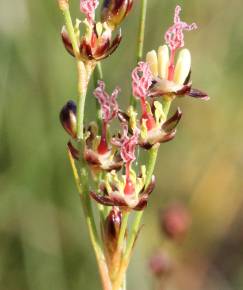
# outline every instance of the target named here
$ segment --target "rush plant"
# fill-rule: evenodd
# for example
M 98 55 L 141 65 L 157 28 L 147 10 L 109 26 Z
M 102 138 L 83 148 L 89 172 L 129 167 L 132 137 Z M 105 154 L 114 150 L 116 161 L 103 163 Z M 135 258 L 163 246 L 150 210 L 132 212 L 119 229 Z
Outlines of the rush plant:
M 100 21 L 96 21 L 96 9 L 99 4 L 98 0 L 80 0 L 80 11 L 84 16 L 84 20 L 78 20 L 74 23 L 71 17 L 68 0 L 58 0 L 59 6 L 64 15 L 65 23 L 61 32 L 62 39 L 64 46 L 76 63 L 78 80 L 77 85 L 77 99 L 68 101 L 61 111 L 60 120 L 70 139 L 68 143 L 68 154 L 88 227 L 91 242 L 95 253 L 102 284 L 103 290 L 113 290 L 126 289 L 126 273 L 140 228 L 141 219 L 150 197 L 155 187 L 155 178 L 153 174 L 159 149 L 162 144 L 175 138 L 177 126 L 183 114 L 179 108 L 168 118 L 171 104 L 175 98 L 187 96 L 207 100 L 207 94 L 199 90 L 192 88 L 191 77 L 191 55 L 189 50 L 184 48 L 184 31 L 191 31 L 197 28 L 196 23 L 188 24 L 180 19 L 181 6 L 176 7 L 172 26 L 165 32 L 165 43 L 156 50 L 150 51 L 143 60 L 143 49 L 147 4 L 147 0 L 140 0 L 141 10 L 140 26 L 138 34 L 138 42 L 137 65 L 131 73 L 131 84 L 132 96 L 126 112 L 120 109 L 118 102 L 121 89 L 116 87 L 111 93 L 107 92 L 105 84 L 108 80 L 103 80 L 101 66 L 102 60 L 113 55 L 122 40 L 120 24 L 126 18 L 133 6 L 133 0 L 104 0 L 101 7 Z M 93 95 L 97 102 L 97 118 L 84 125 L 84 117 L 87 91 L 93 75 L 96 85 Z M 139 156 L 140 150 L 145 150 L 148 157 L 146 163 Z M 119 119 L 120 127 L 112 126 L 115 119 Z M 94 209 L 99 212 L 99 220 L 95 220 Z

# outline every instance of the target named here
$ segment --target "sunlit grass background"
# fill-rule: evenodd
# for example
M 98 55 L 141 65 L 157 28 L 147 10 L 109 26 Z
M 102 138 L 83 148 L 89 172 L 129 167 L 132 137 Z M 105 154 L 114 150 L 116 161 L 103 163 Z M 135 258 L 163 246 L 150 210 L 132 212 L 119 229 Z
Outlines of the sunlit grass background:
M 66 53 L 60 40 L 60 31 L 63 19 L 55 1 L 0 0 L 0 198 L 0 290 L 91 290 L 100 289 L 99 281 L 93 253 L 87 238 L 87 233 L 66 154 L 65 144 L 68 138 L 58 122 L 59 110 L 68 99 L 76 97 L 76 77 L 73 59 Z M 210 103 L 186 98 L 175 102 L 174 106 L 180 105 L 184 113 L 176 139 L 172 142 L 161 146 L 156 172 L 158 182 L 145 215 L 143 228 L 128 275 L 128 289 L 154 290 L 153 280 L 147 266 L 149 257 L 157 247 L 163 246 L 163 241 L 158 225 L 158 209 L 166 207 L 170 201 L 178 200 L 187 203 L 193 218 L 193 224 L 186 240 L 178 245 L 164 245 L 169 253 L 178 264 L 165 289 L 186 290 L 210 289 L 214 290 L 243 289 L 243 223 L 242 219 L 243 199 L 243 60 L 243 5 L 241 0 L 199 1 L 175 1 L 149 0 L 148 19 L 146 33 L 146 51 L 157 48 L 162 43 L 165 30 L 171 24 L 174 8 L 177 3 L 183 6 L 182 17 L 189 22 L 197 22 L 199 31 L 186 34 L 186 47 L 191 49 L 193 60 L 192 70 L 194 86 L 206 90 L 211 97 Z M 117 84 L 123 88 L 120 98 L 123 108 L 128 102 L 130 87 L 130 73 L 135 64 L 136 36 L 138 21 L 138 0 L 123 27 L 123 42 L 115 54 L 103 63 L 105 79 L 110 90 Z M 88 94 L 87 119 L 92 117 L 94 101 L 91 93 Z M 75 17 L 79 15 L 78 0 L 71 1 Z

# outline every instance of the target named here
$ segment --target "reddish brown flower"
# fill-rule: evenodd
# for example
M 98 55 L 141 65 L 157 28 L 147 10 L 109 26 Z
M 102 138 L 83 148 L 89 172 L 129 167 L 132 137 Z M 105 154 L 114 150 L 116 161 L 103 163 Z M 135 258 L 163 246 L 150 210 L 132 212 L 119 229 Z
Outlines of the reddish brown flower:
M 117 97 L 120 90 L 119 88 L 115 88 L 115 89 L 110 96 L 105 90 L 105 83 L 102 81 L 98 81 L 98 87 L 94 90 L 94 95 L 97 99 L 101 107 L 101 117 L 102 121 L 101 132 L 101 136 L 98 136 L 98 129 L 96 124 L 92 123 L 89 127 L 87 134 L 86 144 L 84 154 L 84 158 L 90 165 L 94 170 L 100 169 L 108 171 L 114 170 L 118 170 L 122 167 L 123 163 L 119 153 L 116 147 L 110 143 L 107 137 L 107 131 L 109 124 L 117 115 L 119 107 L 118 108 Z
M 117 187 L 117 182 L 112 183 L 112 182 L 109 184 L 110 190 L 108 191 L 106 183 L 102 183 L 100 187 L 100 193 L 90 192 L 91 197 L 99 203 L 104 205 L 107 206 L 117 206 L 125 210 L 133 210 L 131 209 L 138 211 L 142 210 L 147 206 L 149 197 L 153 190 L 154 190 L 155 184 L 155 178 L 153 175 L 151 182 L 147 188 L 143 187 L 140 191 L 133 195 L 134 196 L 124 194 L 124 187 L 121 191 L 118 185 Z M 137 178 L 137 181 L 141 182 Z
M 190 96 L 196 98 L 207 100 L 209 99 L 208 94 L 200 90 L 192 88 L 192 86 L 191 82 L 186 82 L 182 85 L 177 83 L 173 81 L 170 81 L 166 79 L 161 79 L 159 77 L 155 78 L 154 77 L 148 96 L 153 97 L 164 96 L 173 98 L 177 96 L 177 97 Z
M 86 22 L 88 33 L 87 33 L 79 39 L 79 51 L 81 59 L 85 61 L 95 60 L 98 61 L 107 57 L 113 53 L 119 45 L 122 39 L 121 35 L 121 31 L 119 31 L 115 38 L 112 41 L 112 31 L 107 27 L 103 24 L 100 23 L 96 24 L 91 24 Z M 68 52 L 73 56 L 74 56 L 73 48 L 69 36 L 64 26 L 61 33 L 61 34 L 64 45 Z
M 209 99 L 207 94 L 199 90 L 192 88 L 192 83 L 190 82 L 191 68 L 191 55 L 189 49 L 182 49 L 179 54 L 179 55 L 175 64 L 176 51 L 184 46 L 184 30 L 189 31 L 196 29 L 197 27 L 195 23 L 189 24 L 180 20 L 180 16 L 181 6 L 175 7 L 174 24 L 169 28 L 165 34 L 165 41 L 167 45 L 160 46 L 157 53 L 153 50 L 148 53 L 146 59 L 153 74 L 153 83 L 149 91 L 149 96 L 154 97 L 160 96 L 173 99 L 177 96 L 185 96 L 185 95 L 206 100 Z
M 182 111 L 178 108 L 174 115 L 166 121 L 158 123 L 159 125 L 160 126 L 156 126 L 150 130 L 146 130 L 146 132 L 141 137 L 139 142 L 140 146 L 146 149 L 151 149 L 154 145 L 167 142 L 171 140 L 175 137 L 176 133 L 176 128 L 182 116 Z
M 136 157 L 135 154 L 135 150 L 138 143 L 138 136 L 139 132 L 136 130 L 130 137 L 128 134 L 128 129 L 126 125 L 124 125 L 122 137 L 121 135 L 118 139 L 113 139 L 112 143 L 119 147 L 121 156 L 125 164 L 125 175 L 120 176 L 113 171 L 106 175 L 106 179 L 101 185 L 99 193 L 91 192 L 91 196 L 98 202 L 105 205 L 112 206 L 118 206 L 128 210 L 132 209 L 137 210 L 141 210 L 145 208 L 147 204 L 149 196 L 153 190 L 155 185 L 155 180 L 153 176 L 151 183 L 146 188 L 146 170 L 144 166 L 141 167 L 141 173 L 138 177 L 132 169 L 132 164 Z

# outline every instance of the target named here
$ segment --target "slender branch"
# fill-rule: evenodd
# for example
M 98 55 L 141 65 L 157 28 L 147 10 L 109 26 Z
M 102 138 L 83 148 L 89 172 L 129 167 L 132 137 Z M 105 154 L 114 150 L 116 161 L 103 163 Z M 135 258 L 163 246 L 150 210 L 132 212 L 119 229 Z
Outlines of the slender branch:
M 143 211 L 140 211 L 136 213 L 131 229 L 131 234 L 127 244 L 127 247 L 124 255 L 122 259 L 121 265 L 117 278 L 117 280 L 115 285 L 113 285 L 113 290 L 118 290 L 124 276 L 128 267 L 133 247 L 137 237 L 143 215 Z M 149 153 L 149 157 L 147 165 L 147 173 L 146 186 L 148 186 L 151 180 L 154 170 L 157 158 L 159 146 L 156 146 L 151 149 Z M 163 109 L 166 116 L 168 115 L 171 104 L 171 99 L 167 99 L 163 101 Z
M 83 62 L 81 61 L 77 61 L 78 81 L 78 90 L 77 109 L 77 139 L 80 140 L 78 141 L 83 140 L 83 130 L 84 112 L 85 103 L 87 88 L 87 74 L 85 66 Z
M 96 226 L 93 212 L 89 195 L 88 176 L 85 162 L 81 157 L 80 166 L 81 178 L 82 182 L 83 192 L 81 201 L 86 221 L 88 228 L 91 241 L 92 245 L 94 249 L 100 274 L 103 287 L 104 290 L 111 290 L 111 283 L 108 270 L 103 252 L 99 241 L 99 237 Z M 83 130 L 84 112 L 85 102 L 87 91 L 88 84 L 92 73 L 94 68 L 94 63 L 87 63 L 86 65 L 81 61 L 77 61 L 78 75 L 78 91 L 77 114 L 77 137 L 79 141 L 83 141 Z M 80 142 L 80 147 L 81 153 L 83 150 L 83 142 Z
M 75 32 L 70 12 L 69 7 L 68 1 L 66 0 L 58 0 L 59 6 L 63 13 L 65 21 L 65 25 L 72 45 L 75 57 L 77 61 L 78 79 L 78 89 L 77 112 L 77 138 L 79 141 L 83 139 L 83 126 L 84 112 L 85 100 L 87 89 L 89 79 L 92 72 L 92 65 L 87 64 L 86 66 L 83 61 L 80 60 L 80 55 L 78 41 Z
M 71 166 L 73 173 L 74 178 L 75 180 L 76 186 L 80 195 L 82 194 L 81 182 L 80 179 L 76 166 L 75 167 L 75 162 L 70 151 L 68 149 L 68 155 Z
M 148 1 L 146 0 L 142 0 L 141 8 L 140 21 L 140 26 L 138 38 L 137 58 L 137 62 L 141 61 L 143 56 L 144 43 L 145 29 L 146 23 L 146 19 L 147 5 Z
M 133 225 L 132 226 L 132 233 L 129 240 L 126 251 L 125 256 L 126 259 L 130 256 L 132 248 L 138 232 L 141 220 L 143 215 L 143 211 L 139 211 L 141 212 L 136 213 Z M 147 170 L 146 187 L 148 186 L 151 180 L 154 171 L 158 153 L 159 146 L 155 146 L 150 150 L 149 155 L 147 166 Z M 171 100 L 169 99 L 163 101 L 163 108 L 166 118 L 168 114 L 171 104 Z
M 104 290 L 110 290 L 113 288 L 112 287 L 107 266 L 105 258 L 102 250 L 100 246 L 97 242 L 99 239 L 95 224 L 94 217 L 90 201 L 88 194 L 83 194 L 84 197 L 82 201 L 83 208 L 85 215 L 91 241 L 92 244 L 95 252 L 96 257 L 102 283 L 103 289 Z
M 140 211 L 136 213 L 131 229 L 131 234 L 127 244 L 126 250 L 124 255 L 122 258 L 120 269 L 118 273 L 117 278 L 113 286 L 113 290 L 118 290 L 122 282 L 124 276 L 127 270 L 129 263 L 133 247 L 137 237 L 139 230 L 143 213 L 143 211 Z M 158 152 L 158 147 L 157 147 L 150 149 L 150 153 L 148 165 L 148 173 L 146 183 L 147 187 L 151 179 L 154 169 Z
M 99 80 L 103 80 L 103 72 L 101 62 L 98 62 L 97 65 L 97 72 L 98 78 Z
M 118 251 L 123 248 L 125 235 L 126 234 L 127 224 L 128 226 L 129 213 L 127 212 L 125 212 L 122 218 L 122 222 L 120 231 L 118 241 Z
M 75 57 L 77 58 L 75 59 L 79 59 L 80 56 L 78 43 L 76 35 L 75 36 L 75 31 L 73 26 L 72 19 L 70 14 L 69 5 L 67 0 L 58 0 L 59 6 L 63 13 L 65 20 L 66 28 L 71 41 Z
M 164 100 L 162 102 L 163 110 L 166 117 L 168 116 L 172 101 L 171 98 L 164 98 Z
M 126 250 L 122 258 L 121 264 L 118 273 L 115 283 L 113 285 L 113 290 L 117 290 L 121 287 L 123 279 L 125 283 L 125 274 L 129 263 L 129 262 L 131 254 L 139 229 L 140 223 L 143 213 L 142 211 L 136 214 L 131 230 L 131 234 L 129 240 L 127 244 Z M 144 43 L 146 20 L 147 5 L 148 1 L 146 0 L 142 0 L 141 7 L 140 19 L 139 24 L 140 22 L 138 36 L 137 59 L 136 58 L 137 62 L 141 61 L 143 57 Z M 136 108 L 137 103 L 133 95 L 131 95 L 130 100 L 130 105 Z M 148 172 L 153 172 L 152 164 L 156 163 L 155 162 L 151 157 L 151 168 L 152 169 Z M 119 243 L 121 244 L 123 239 L 120 235 L 119 239 Z M 126 219 L 123 224 L 127 223 Z M 126 284 L 124 283 L 123 283 L 124 286 Z M 147 180 L 146 183 L 147 185 Z M 152 173 L 151 174 L 152 177 Z
M 103 80 L 103 72 L 102 67 L 100 62 L 98 62 L 94 71 L 94 87 L 96 88 L 98 84 L 99 79 L 100 80 Z M 99 131 L 100 134 L 101 132 L 101 128 L 102 124 L 100 116 L 100 105 L 97 99 L 96 100 L 96 120 L 98 125 Z
M 85 217 L 92 246 L 94 250 L 98 266 L 102 284 L 104 290 L 111 290 L 112 288 L 108 270 L 103 252 L 100 245 L 99 238 L 94 218 L 94 216 L 88 192 L 87 174 L 85 169 L 82 169 L 79 177 L 78 171 L 75 165 L 75 162 L 70 152 L 69 157 L 70 162 L 73 172 L 77 187 L 80 197 Z M 82 179 L 82 185 L 80 180 Z
M 104 290 L 111 290 L 112 287 L 107 266 L 104 255 L 102 249 L 100 245 L 99 237 L 95 223 L 94 216 L 90 199 L 89 194 L 88 175 L 85 162 L 81 156 L 80 164 L 78 163 L 80 174 L 79 176 L 78 171 L 75 165 L 75 162 L 69 153 L 69 157 L 74 176 L 76 183 L 80 196 L 83 209 L 88 228 L 88 230 L 92 246 L 94 250 L 98 265 L 101 278 L 102 284 Z M 89 62 L 85 63 L 82 61 L 80 59 L 78 42 L 75 33 L 69 9 L 68 0 L 58 0 L 59 6 L 62 11 L 64 15 L 66 27 L 68 33 L 72 44 L 76 60 L 77 60 L 78 86 L 77 113 L 77 140 L 78 138 L 80 152 L 83 152 L 83 130 L 84 112 L 85 102 L 88 84 L 94 68 L 96 63 Z

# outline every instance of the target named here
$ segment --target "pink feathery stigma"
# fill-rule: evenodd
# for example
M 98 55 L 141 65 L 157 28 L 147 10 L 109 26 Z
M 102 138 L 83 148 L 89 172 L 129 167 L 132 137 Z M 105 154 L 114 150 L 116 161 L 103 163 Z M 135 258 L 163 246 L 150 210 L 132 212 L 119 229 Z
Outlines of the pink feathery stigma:
M 134 130 L 133 134 L 130 138 L 128 135 L 128 127 L 129 126 L 125 125 L 123 127 L 123 134 L 121 138 L 119 139 L 113 139 L 112 142 L 115 145 L 119 147 L 120 147 L 120 153 L 122 158 L 124 162 L 129 164 L 135 160 L 136 159 L 135 150 L 138 143 L 139 130 Z
M 112 140 L 112 143 L 117 146 L 120 147 L 120 154 L 125 164 L 126 170 L 126 183 L 124 189 L 124 194 L 127 195 L 133 194 L 135 189 L 135 185 L 131 179 L 131 175 L 130 177 L 131 172 L 130 170 L 131 164 L 136 158 L 135 152 L 138 141 L 139 133 L 139 129 L 133 130 L 133 134 L 130 138 L 128 135 L 128 127 L 127 125 L 123 125 L 123 135 L 121 138 Z
M 81 12 L 85 14 L 89 22 L 94 22 L 95 14 L 95 10 L 97 7 L 99 3 L 98 0 L 80 0 L 80 8 Z
M 97 98 L 99 103 L 101 107 L 102 114 L 102 118 L 105 123 L 107 123 L 116 117 L 119 109 L 117 101 L 117 97 L 120 90 L 119 88 L 116 88 L 110 96 L 105 90 L 105 84 L 103 81 L 99 81 L 98 83 L 98 87 L 96 88 L 94 92 L 94 96 Z
M 133 70 L 132 75 L 132 83 L 133 95 L 138 98 L 143 99 L 145 99 L 148 94 L 148 90 L 152 83 L 153 76 L 149 66 L 148 63 L 144 62 L 139 62 L 137 67 Z
M 197 25 L 195 23 L 189 24 L 180 20 L 180 16 L 181 8 L 178 4 L 175 9 L 174 22 L 174 24 L 169 28 L 165 34 L 165 40 L 171 50 L 171 51 L 175 51 L 175 50 L 184 46 L 184 36 L 183 32 L 184 30 L 189 31 L 196 29 L 197 29 Z
M 155 122 L 153 116 L 147 111 L 146 98 L 148 94 L 149 89 L 152 84 L 153 76 L 149 66 L 148 63 L 144 62 L 139 62 L 137 67 L 133 70 L 132 75 L 132 83 L 133 95 L 138 98 L 140 99 L 142 111 L 142 119 L 148 120 L 146 121 L 147 129 L 149 130 L 153 128 L 155 124 Z

